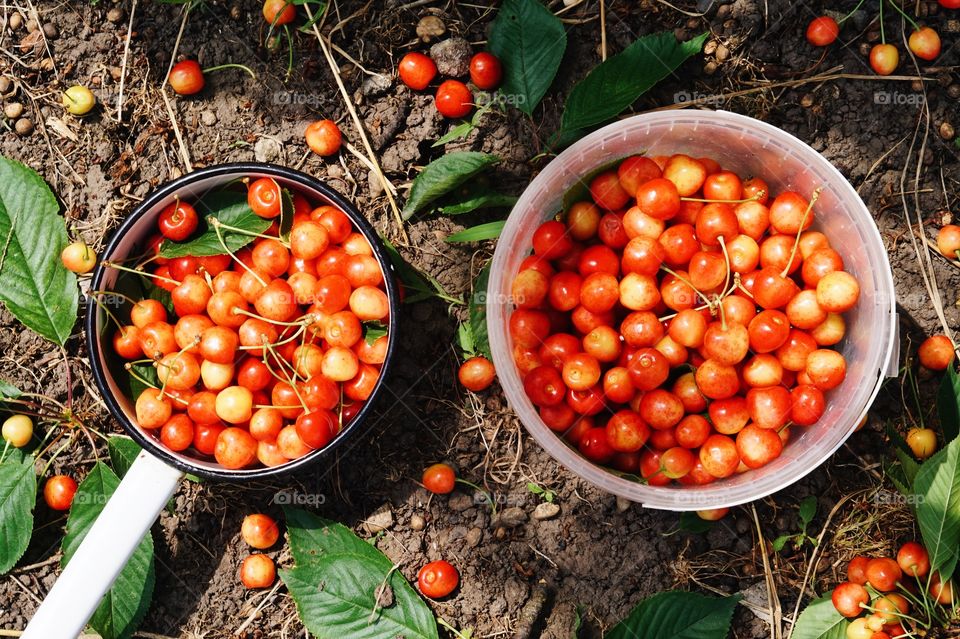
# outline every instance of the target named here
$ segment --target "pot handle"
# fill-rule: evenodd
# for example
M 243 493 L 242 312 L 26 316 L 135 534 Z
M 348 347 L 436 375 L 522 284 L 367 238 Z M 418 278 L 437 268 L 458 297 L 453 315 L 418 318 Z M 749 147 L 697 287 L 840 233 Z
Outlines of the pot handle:
M 83 540 L 69 563 L 64 569 L 27 626 L 21 639 L 76 639 L 108 590 L 160 513 L 176 489 L 184 474 L 142 450 Z

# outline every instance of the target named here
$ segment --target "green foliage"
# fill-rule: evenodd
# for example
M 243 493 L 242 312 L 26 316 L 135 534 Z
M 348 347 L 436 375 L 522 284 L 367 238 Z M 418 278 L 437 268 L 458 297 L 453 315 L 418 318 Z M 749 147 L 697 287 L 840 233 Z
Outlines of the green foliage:
M 79 302 L 76 276 L 62 265 L 59 255 L 69 242 L 63 217 L 59 213 L 59 205 L 54 195 L 40 176 L 34 170 L 0 155 L 0 300 L 15 317 L 27 327 L 49 340 L 62 346 L 69 337 L 76 321 Z
M 499 220 L 474 226 L 452 234 L 444 240 L 449 243 L 467 243 L 493 239 L 497 239 L 500 235 L 506 223 L 504 220 Z
M 0 462 L 0 574 L 4 574 L 12 568 L 27 549 L 32 534 L 33 522 L 33 510 L 36 500 L 37 480 L 33 457 L 18 449 L 7 446 Z
M 799 550 L 805 542 L 809 541 L 812 545 L 816 546 L 817 542 L 815 538 L 808 535 L 807 528 L 817 513 L 818 505 L 816 496 L 811 495 L 803 499 L 800 504 L 798 513 L 800 529 L 798 533 L 789 535 L 782 535 L 776 538 L 773 543 L 773 547 L 776 552 L 782 551 L 788 542 L 792 541 L 795 549 Z
M 840 614 L 833 605 L 830 597 L 826 596 L 811 602 L 800 615 L 793 627 L 790 639 L 846 639 L 846 630 L 850 622 Z
M 724 639 L 728 636 L 733 612 L 741 596 L 737 595 L 722 598 L 710 597 L 695 593 L 679 591 L 668 591 L 650 597 L 640 602 L 625 619 L 620 622 L 606 635 L 606 639 Z
M 497 155 L 465 151 L 446 154 L 426 166 L 414 180 L 408 199 L 402 213 L 403 219 L 406 220 L 424 209 L 439 198 L 450 193 L 484 170 L 500 161 Z
M 960 376 L 951 364 L 942 380 L 937 397 L 937 405 L 943 439 L 948 442 L 955 440 L 960 434 Z
M 930 555 L 931 571 L 938 571 L 944 580 L 950 579 L 956 568 L 960 543 L 960 439 L 955 439 L 921 465 L 914 482 L 916 514 L 924 545 Z
M 233 253 L 255 240 L 255 234 L 262 234 L 270 227 L 271 221 L 257 216 L 248 205 L 246 193 L 234 190 L 225 190 L 208 193 L 194 204 L 201 221 L 194 237 L 184 242 L 163 241 L 159 255 L 167 258 L 220 255 L 226 253 L 224 245 Z M 221 228 L 219 238 L 213 220 L 237 230 Z
M 388 328 L 383 322 L 370 320 L 370 321 L 363 321 L 363 337 L 367 344 L 372 345 L 378 338 L 388 335 Z
M 531 115 L 553 82 L 561 63 L 567 44 L 567 36 L 562 22 L 537 0 L 504 0 L 491 28 L 488 49 L 502 61 L 504 73 L 500 91 L 512 101 L 524 113 Z
M 438 639 L 438 628 L 430 609 L 398 571 L 390 560 L 372 545 L 357 537 L 349 528 L 298 509 L 284 508 L 290 547 L 296 566 L 279 573 L 294 600 L 303 623 L 312 634 L 318 637 L 349 637 L 353 639 L 392 639 L 401 636 L 411 639 Z
M 404 298 L 404 303 L 415 303 L 434 297 L 461 306 L 464 302 L 460 299 L 451 297 L 436 279 L 414 267 L 404 260 L 394 245 L 385 238 L 381 237 L 392 266 L 407 294 Z
M 551 490 L 543 487 L 533 482 L 527 482 L 527 490 L 531 493 L 540 497 L 545 502 L 553 502 L 557 495 Z
M 468 304 L 468 315 L 466 320 L 459 325 L 457 339 L 460 347 L 466 357 L 482 355 L 489 359 L 492 358 L 486 319 L 486 303 L 490 264 L 488 263 L 479 272 L 473 286 L 473 291 Z

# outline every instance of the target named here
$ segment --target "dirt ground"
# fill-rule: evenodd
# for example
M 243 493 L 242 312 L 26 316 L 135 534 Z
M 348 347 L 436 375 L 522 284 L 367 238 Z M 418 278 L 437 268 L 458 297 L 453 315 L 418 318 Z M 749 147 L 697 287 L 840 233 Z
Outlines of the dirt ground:
M 436 614 L 479 637 L 570 637 L 579 608 L 585 636 L 597 637 L 647 595 L 676 586 L 728 593 L 744 590 L 760 609 L 768 607 L 753 507 L 738 508 L 707 533 L 676 532 L 679 516 L 620 503 L 561 469 L 525 433 L 497 388 L 471 397 L 456 385 L 455 318 L 440 301 L 405 306 L 403 335 L 389 396 L 363 434 L 342 449 L 335 464 L 280 480 L 247 486 L 184 482 L 154 530 L 158 562 L 156 594 L 142 630 L 171 637 L 246 637 L 303 636 L 293 602 L 282 587 L 266 592 L 247 591 L 238 583 L 237 568 L 246 551 L 239 538 L 240 520 L 251 511 L 280 512 L 270 500 L 288 485 L 323 502 L 315 510 L 369 535 L 366 518 L 388 508 L 392 523 L 377 544 L 410 579 L 425 561 L 443 557 L 458 565 L 463 583 L 456 597 L 433 605 Z M 413 219 L 403 243 L 378 182 L 359 160 L 346 152 L 328 162 L 308 152 L 302 137 L 306 123 L 321 116 L 336 119 L 353 145 L 361 145 L 315 38 L 297 33 L 289 79 L 285 49 L 272 53 L 263 47 L 265 26 L 256 1 L 206 1 L 189 16 L 179 51 L 206 66 L 241 62 L 256 71 L 257 82 L 235 69 L 213 74 L 200 97 L 170 100 L 185 146 L 179 144 L 159 89 L 181 25 L 181 5 L 138 2 L 127 65 L 122 122 L 117 119 L 118 93 L 131 3 L 30 0 L 6 0 L 0 14 L 33 10 L 56 30 L 46 40 L 6 27 L 0 37 L 0 71 L 18 91 L 4 100 L 22 102 L 37 129 L 23 138 L 8 129 L 0 133 L 0 152 L 38 169 L 61 199 L 72 233 L 96 246 L 150 190 L 193 167 L 253 159 L 293 166 L 324 179 L 351 198 L 412 263 L 437 278 L 451 295 L 464 295 L 494 244 L 448 246 L 442 239 L 453 230 L 496 218 L 495 214 Z M 873 77 L 859 48 L 876 35 L 867 23 L 877 7 L 861 10 L 833 48 L 816 51 L 803 40 L 802 25 L 824 8 L 820 3 L 738 0 L 731 3 L 648 0 L 605 0 L 606 43 L 611 54 L 655 29 L 673 29 L 682 39 L 710 30 L 709 53 L 696 56 L 634 105 L 636 112 L 689 100 L 762 118 L 806 140 L 845 173 L 874 213 L 890 255 L 899 297 L 903 348 L 938 325 L 907 234 L 900 192 L 906 190 L 909 206 L 919 186 L 920 213 L 926 223 L 938 227 L 955 204 L 960 175 L 957 146 L 939 135 L 941 123 L 957 124 L 959 17 L 932 13 L 926 18 L 945 38 L 937 69 L 923 68 L 924 81 Z M 418 47 L 414 26 L 425 14 L 441 17 L 451 36 L 463 36 L 480 48 L 496 9 L 480 3 L 334 1 L 324 30 L 332 30 L 340 71 L 390 180 L 400 188 L 441 151 L 429 145 L 451 126 L 435 113 L 430 94 L 413 94 L 391 76 L 400 55 Z M 557 128 L 565 92 L 600 60 L 599 1 L 588 0 L 567 11 L 569 44 L 563 68 L 536 118 L 492 111 L 466 139 L 447 148 L 492 151 L 504 158 L 495 179 L 516 194 L 545 164 L 546 141 Z M 810 531 L 818 534 L 833 506 L 852 489 L 874 485 L 884 447 L 883 424 L 903 424 L 901 391 L 894 380 L 882 392 L 867 428 L 798 485 L 753 505 L 765 539 L 796 530 L 796 505 L 806 494 L 818 495 L 820 509 Z M 38 506 L 35 538 L 18 568 L 0 579 L 0 628 L 21 630 L 54 580 L 64 517 Z M 0 377 L 63 401 L 68 383 L 60 354 L 0 310 Z M 900 509 L 861 500 L 841 507 L 831 522 L 849 525 L 847 541 L 829 545 L 819 568 L 818 593 L 854 544 L 883 546 L 912 532 Z M 439 459 L 455 462 L 463 476 L 492 490 L 503 505 L 498 520 L 467 491 L 433 499 L 416 481 L 424 466 Z M 120 429 L 96 400 L 80 328 L 67 345 L 73 393 L 85 424 L 107 434 Z M 785 616 L 792 613 L 811 548 L 770 555 Z M 77 82 L 92 86 L 102 107 L 83 121 L 62 114 L 58 90 Z M 941 260 L 936 264 L 948 322 L 957 327 L 960 272 Z M 55 470 L 83 477 L 96 455 L 83 439 L 55 462 Z M 560 515 L 542 522 L 531 517 L 540 499 L 527 490 L 529 480 L 556 492 Z M 769 636 L 769 626 L 743 606 L 735 617 L 733 636 L 743 639 Z M 907 59 L 898 72 L 914 77 L 918 71 Z M 921 395 L 933 393 L 933 382 L 921 380 Z M 939 9 L 934 1 L 918 0 L 924 11 Z M 289 564 L 289 554 L 277 550 L 273 558 Z

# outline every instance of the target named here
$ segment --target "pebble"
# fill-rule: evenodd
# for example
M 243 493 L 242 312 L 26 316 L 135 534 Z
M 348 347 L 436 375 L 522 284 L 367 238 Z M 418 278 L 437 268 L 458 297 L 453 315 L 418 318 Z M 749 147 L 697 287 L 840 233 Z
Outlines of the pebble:
M 361 91 L 362 95 L 370 97 L 376 97 L 385 94 L 391 87 L 393 83 L 391 76 L 380 74 L 374 74 L 366 77 L 361 84 Z
M 474 496 L 463 493 L 456 493 L 451 495 L 447 503 L 448 508 L 456 512 L 462 512 L 474 506 Z
M 20 118 L 24 111 L 24 108 L 22 104 L 17 102 L 12 102 L 5 105 L 3 111 L 6 118 L 13 120 Z
M 58 30 L 53 23 L 45 23 L 42 28 L 45 37 L 50 40 L 55 40 L 58 36 Z
M 255 159 L 259 162 L 265 162 L 269 163 L 277 160 L 281 153 L 281 146 L 276 140 L 266 137 L 262 137 L 257 140 L 254 147 Z
M 703 54 L 707 56 L 712 55 L 716 52 L 719 44 L 716 40 L 709 40 L 705 45 L 703 49 Z
M 500 512 L 496 518 L 494 524 L 501 527 L 513 528 L 524 524 L 528 519 L 527 514 L 519 507 L 509 507 Z
M 212 111 L 206 110 L 201 113 L 201 121 L 203 125 L 208 126 L 212 126 L 216 124 L 218 120 L 216 114 Z
M 718 66 L 716 62 L 711 60 L 707 62 L 704 66 L 703 70 L 706 75 L 713 75 L 716 71 Z
M 115 24 L 124 21 L 124 13 L 122 9 L 118 7 L 115 7 L 110 9 L 107 13 L 106 17 L 108 21 Z
M 616 496 L 616 510 L 621 513 L 626 512 L 631 506 L 632 502 L 624 497 L 620 496 Z
M 15 12 L 10 16 L 9 21 L 9 25 L 10 29 L 15 31 L 21 27 L 23 23 L 23 18 L 21 14 Z
M 34 128 L 34 124 L 30 119 L 26 118 L 22 118 L 17 120 L 15 124 L 15 130 L 18 135 L 24 136 L 28 135 L 32 132 Z
M 444 23 L 439 17 L 432 15 L 426 15 L 420 19 L 416 27 L 416 34 L 423 42 L 428 43 L 446 34 L 447 29 Z
M 729 48 L 722 44 L 719 44 L 716 49 L 716 59 L 721 62 L 726 61 L 729 57 L 730 53 Z
M 332 164 L 327 166 L 327 177 L 334 179 L 342 179 L 344 176 L 344 170 L 340 165 Z
M 551 519 L 557 516 L 560 511 L 560 507 L 558 504 L 551 502 L 542 502 L 534 509 L 533 518 L 539 521 L 543 521 Z
M 375 198 L 381 195 L 384 189 L 383 184 L 376 172 L 370 169 L 367 174 L 369 194 L 371 198 Z
M 430 56 L 434 61 L 440 75 L 451 77 L 461 77 L 468 74 L 470 60 L 473 54 L 472 48 L 469 42 L 463 38 L 453 37 L 437 43 L 430 48 Z
M 954 140 L 955 135 L 955 130 L 952 124 L 948 122 L 943 122 L 940 124 L 939 131 L 940 137 L 946 141 Z
M 465 537 L 465 541 L 468 547 L 473 548 L 477 547 L 480 543 L 482 539 L 483 532 L 479 527 L 475 527 L 470 529 L 467 533 Z
M 422 516 L 418 514 L 415 514 L 410 517 L 409 526 L 411 530 L 417 531 L 421 531 L 425 528 L 426 522 Z
M 26 28 L 28 33 L 32 33 L 36 31 L 40 28 L 39 24 L 37 20 L 30 18 L 26 23 Z
M 388 507 L 384 507 L 371 515 L 364 521 L 364 525 L 369 532 L 373 534 L 386 530 L 394 524 L 394 520 L 392 510 Z
M 956 99 L 960 98 L 960 84 L 951 84 L 947 89 L 948 96 L 952 99 Z
M 242 16 L 242 11 L 239 5 L 233 5 L 230 9 L 230 14 L 232 19 L 236 20 L 240 20 Z
M 868 56 L 872 48 L 871 44 L 867 42 L 861 42 L 859 46 L 859 50 L 860 54 L 864 56 Z
M 4 76 L 0 76 L 0 94 L 6 94 L 10 90 L 12 86 L 12 82 L 9 78 Z
M 812 93 L 808 93 L 803 95 L 800 102 L 801 107 L 806 108 L 810 108 L 814 103 L 814 97 Z

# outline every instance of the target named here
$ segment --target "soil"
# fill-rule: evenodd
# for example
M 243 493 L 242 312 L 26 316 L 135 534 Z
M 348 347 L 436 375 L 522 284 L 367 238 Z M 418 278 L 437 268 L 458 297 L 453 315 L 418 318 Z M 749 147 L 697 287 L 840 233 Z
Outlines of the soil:
M 825 465 L 785 492 L 737 509 L 707 532 L 680 532 L 677 514 L 645 510 L 597 490 L 558 466 L 528 437 L 496 388 L 474 397 L 455 384 L 458 362 L 453 340 L 461 310 L 428 300 L 404 307 L 404 335 L 390 389 L 394 396 L 329 466 L 279 480 L 242 486 L 184 481 L 153 531 L 157 552 L 157 591 L 141 630 L 169 637 L 236 637 L 302 636 L 294 604 L 283 587 L 263 593 L 244 590 L 237 579 L 238 565 L 248 551 L 239 538 L 240 520 L 251 511 L 280 514 L 274 495 L 289 486 L 319 502 L 313 509 L 370 537 L 369 516 L 388 508 L 392 522 L 376 543 L 410 580 L 425 561 L 445 557 L 459 568 L 463 584 L 453 598 L 431 604 L 437 615 L 479 637 L 570 637 L 579 616 L 582 637 L 598 637 L 646 596 L 674 587 L 729 593 L 745 590 L 760 608 L 767 608 L 762 545 L 757 542 L 756 520 L 766 541 L 797 529 L 796 505 L 805 495 L 817 495 L 820 508 L 810 532 L 819 533 L 832 506 L 854 488 L 872 486 L 885 448 L 884 426 L 904 427 L 903 401 L 896 380 L 883 389 L 867 426 Z M 873 212 L 891 259 L 900 303 L 902 362 L 925 334 L 942 331 L 923 283 L 905 222 L 901 190 L 911 208 L 918 192 L 920 216 L 933 229 L 950 220 L 960 175 L 956 146 L 937 135 L 942 122 L 956 123 L 958 20 L 927 0 L 920 1 L 945 43 L 936 68 L 923 68 L 924 82 L 874 77 L 858 48 L 876 36 L 863 9 L 844 28 L 842 43 L 816 51 L 803 40 L 802 27 L 821 7 L 782 1 L 676 2 L 683 12 L 660 0 L 606 0 L 606 47 L 612 55 L 641 35 L 668 28 L 684 39 L 709 30 L 712 54 L 697 56 L 633 105 L 638 112 L 691 99 L 766 120 L 807 141 L 843 171 Z M 2 30 L 0 69 L 16 88 L 4 101 L 22 101 L 37 130 L 20 138 L 8 126 L 0 139 L 0 152 L 38 169 L 61 199 L 71 234 L 97 247 L 149 191 L 188 170 L 160 88 L 182 20 L 181 4 L 137 3 L 120 119 L 116 117 L 130 3 L 28 1 L 8 3 L 0 15 L 35 9 L 57 36 L 31 48 L 26 28 Z M 295 33 L 289 78 L 285 45 L 273 53 L 264 46 L 266 28 L 256 1 L 200 2 L 186 23 L 179 52 L 209 66 L 241 62 L 256 71 L 256 82 L 237 69 L 213 73 L 198 98 L 170 100 L 191 167 L 254 159 L 285 164 L 325 179 L 355 202 L 412 264 L 435 277 L 451 296 L 464 296 L 494 245 L 448 245 L 447 234 L 501 214 L 414 218 L 405 228 L 410 241 L 404 241 L 376 177 L 351 153 L 324 160 L 308 152 L 301 135 L 307 123 L 322 116 L 336 119 L 353 146 L 362 146 L 314 36 Z M 416 24 L 423 15 L 439 16 L 452 36 L 481 47 L 496 9 L 466 3 L 334 1 L 324 29 L 353 60 L 336 53 L 341 75 L 388 177 L 400 189 L 442 151 L 429 145 L 452 126 L 434 111 L 431 95 L 411 93 L 391 76 L 399 55 L 417 47 Z M 601 59 L 599 2 L 588 0 L 567 11 L 569 43 L 561 74 L 533 120 L 513 110 L 490 112 L 467 138 L 446 148 L 495 152 L 505 159 L 491 179 L 516 194 L 549 160 L 543 156 L 570 87 Z M 97 401 L 79 327 L 62 355 L 1 310 L 0 315 L 0 376 L 26 390 L 73 402 L 85 425 L 104 434 L 121 430 Z M 19 567 L 0 579 L 0 628 L 20 631 L 54 580 L 64 519 L 39 504 L 34 538 Z M 469 491 L 433 498 L 417 482 L 423 467 L 438 460 L 452 461 L 463 476 L 493 492 L 500 506 L 498 518 Z M 784 615 L 792 613 L 811 548 L 770 554 Z M 58 90 L 77 82 L 92 86 L 101 107 L 83 120 L 62 114 Z M 949 326 L 960 325 L 960 271 L 937 259 L 933 260 Z M 82 437 L 52 467 L 80 478 L 106 450 Z M 814 585 L 818 593 L 832 581 L 851 544 L 829 544 Z M 733 637 L 770 637 L 769 626 L 744 606 L 736 612 Z M 889 547 L 896 536 L 911 536 L 909 525 L 881 526 L 868 517 L 863 542 Z M 544 522 L 531 518 L 540 498 L 528 491 L 529 481 L 555 492 L 560 514 Z M 928 407 L 937 379 L 920 379 L 921 404 Z M 868 501 L 837 514 L 841 521 L 866 514 Z M 832 69 L 859 76 L 801 81 Z M 269 553 L 283 565 L 293 562 L 285 550 Z M 918 71 L 906 60 L 898 71 L 913 77 Z

